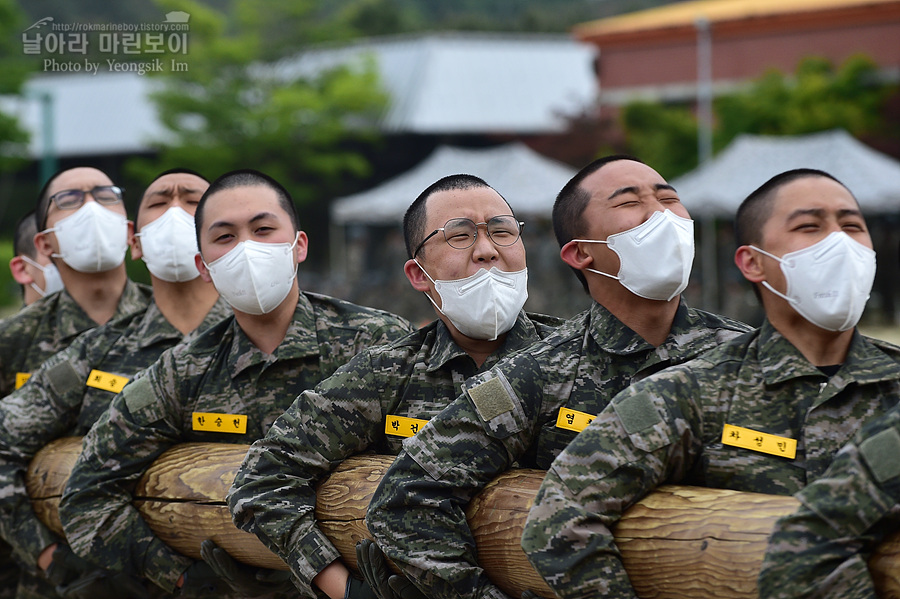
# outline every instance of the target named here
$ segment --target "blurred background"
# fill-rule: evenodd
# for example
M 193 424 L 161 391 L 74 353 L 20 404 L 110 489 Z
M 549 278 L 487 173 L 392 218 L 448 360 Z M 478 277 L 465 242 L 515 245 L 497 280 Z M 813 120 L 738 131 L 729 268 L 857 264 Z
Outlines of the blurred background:
M 549 219 L 555 194 L 576 170 L 603 153 L 624 152 L 640 157 L 673 183 L 696 222 L 697 256 L 687 298 L 690 304 L 757 324 L 761 315 L 751 291 L 733 265 L 732 215 L 741 199 L 773 174 L 799 166 L 822 168 L 845 182 L 864 206 L 878 255 L 878 274 L 863 322 L 865 330 L 896 341 L 900 312 L 898 253 L 900 209 L 900 0 L 320 0 L 158 0 L 140 3 L 111 3 L 98 0 L 0 0 L 0 316 L 19 309 L 22 295 L 8 272 L 14 224 L 33 206 L 42 183 L 57 169 L 83 165 L 98 167 L 124 188 L 131 215 L 146 184 L 160 171 L 175 167 L 193 168 L 211 179 L 233 168 L 257 168 L 275 177 L 291 191 L 310 239 L 310 254 L 299 274 L 302 288 L 393 311 L 421 323 L 434 318 L 430 303 L 410 288 L 401 270 L 406 258 L 400 226 L 403 211 L 421 190 L 441 176 L 465 171 L 483 177 L 505 196 L 526 226 L 523 235 L 529 258 L 530 297 L 525 309 L 568 317 L 588 307 L 589 299 L 559 258 Z M 148 280 L 143 264 L 129 261 L 132 278 Z

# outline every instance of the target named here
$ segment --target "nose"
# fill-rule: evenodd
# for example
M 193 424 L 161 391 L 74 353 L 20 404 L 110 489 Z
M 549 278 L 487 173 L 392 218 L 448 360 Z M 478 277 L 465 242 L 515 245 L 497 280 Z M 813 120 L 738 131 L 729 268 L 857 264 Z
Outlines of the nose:
M 485 224 L 479 224 L 477 227 L 476 239 L 473 245 L 473 259 L 479 262 L 491 262 L 496 261 L 499 257 L 497 247 L 488 234 L 487 229 Z

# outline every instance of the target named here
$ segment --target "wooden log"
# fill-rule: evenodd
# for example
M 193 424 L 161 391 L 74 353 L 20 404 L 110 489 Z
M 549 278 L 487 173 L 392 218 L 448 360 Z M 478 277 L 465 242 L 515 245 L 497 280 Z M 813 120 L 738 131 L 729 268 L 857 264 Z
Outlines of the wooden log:
M 724 490 L 669 485 L 661 487 L 625 512 L 614 534 L 627 571 L 640 597 L 682 599 L 706 597 L 757 598 L 756 579 L 765 550 L 767 537 L 776 519 L 793 511 L 798 504 L 794 498 Z M 239 445 L 194 443 L 176 446 L 162 455 L 143 476 L 135 488 L 135 504 L 156 534 L 174 549 L 198 559 L 201 540 L 212 538 L 238 559 L 250 564 L 284 570 L 287 566 L 255 537 L 234 527 L 224 498 L 248 447 Z M 524 523 L 544 473 L 536 470 L 510 470 L 491 482 L 468 506 L 467 517 L 477 542 L 480 563 L 494 582 L 514 598 L 527 588 L 547 597 L 555 596 L 527 562 L 519 543 Z M 348 459 L 319 486 L 316 514 L 321 529 L 334 542 L 348 565 L 356 567 L 355 542 L 370 535 L 364 524 L 366 506 L 394 457 L 364 454 Z M 55 441 L 39 452 L 28 470 L 27 487 L 37 514 L 52 529 L 62 534 L 56 510 L 65 481 L 81 448 L 79 437 Z M 900 533 L 879 546 L 869 563 L 881 597 L 900 597 Z

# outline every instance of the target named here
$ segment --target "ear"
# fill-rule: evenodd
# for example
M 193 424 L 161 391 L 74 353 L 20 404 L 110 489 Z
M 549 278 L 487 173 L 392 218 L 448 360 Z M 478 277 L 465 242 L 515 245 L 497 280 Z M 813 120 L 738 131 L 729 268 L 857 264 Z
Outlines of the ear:
M 37 232 L 33 239 L 34 244 L 38 252 L 48 258 L 51 258 L 54 250 L 48 238 L 51 233 Z
M 199 273 L 202 280 L 208 283 L 212 283 L 212 279 L 206 266 L 203 261 L 201 254 L 198 252 L 195 256 L 195 265 Z
M 29 285 L 34 282 L 33 277 L 27 272 L 27 263 L 19 255 L 10 260 L 10 270 L 15 281 L 21 285 Z
M 130 249 L 132 260 L 136 261 L 141 259 L 143 255 L 140 236 L 136 235 L 132 235 L 130 238 Z
M 762 263 L 763 255 L 759 252 L 754 250 L 749 246 L 745 245 L 737 248 L 734 259 L 737 267 L 745 278 L 752 283 L 760 283 L 766 279 L 764 269 Z
M 560 257 L 569 266 L 577 270 L 582 270 L 591 265 L 593 261 L 593 257 L 582 251 L 579 242 L 571 241 L 563 245 L 560 251 Z
M 305 232 L 301 231 L 298 231 L 297 242 L 294 247 L 297 264 L 299 264 L 305 261 L 308 255 L 308 238 Z
M 422 269 L 416 261 L 411 259 L 404 264 L 404 272 L 410 283 L 416 291 L 425 292 L 430 289 L 430 281 Z

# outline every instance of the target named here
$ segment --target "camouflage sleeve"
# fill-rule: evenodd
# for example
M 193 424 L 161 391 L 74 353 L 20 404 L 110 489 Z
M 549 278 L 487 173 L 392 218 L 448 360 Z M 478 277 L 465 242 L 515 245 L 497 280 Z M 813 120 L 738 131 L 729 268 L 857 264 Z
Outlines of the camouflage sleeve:
M 896 532 L 900 523 L 900 467 L 900 411 L 896 408 L 858 433 L 855 440 L 840 450 L 826 473 L 795 495 L 802 503 L 795 513 L 779 519 L 772 533 L 759 577 L 759 590 L 761 599 L 820 597 L 825 596 L 849 599 L 875 598 L 876 594 L 867 565 L 870 552 L 892 532 Z
M 51 441 L 65 435 L 77 419 L 86 380 L 90 369 L 86 359 L 85 337 L 81 337 L 66 349 L 46 361 L 24 386 L 0 401 L 0 534 L 13 548 L 18 558 L 30 566 L 36 566 L 37 557 L 44 548 L 61 540 L 38 519 L 31 506 L 25 486 L 25 475 L 30 461 L 39 449 Z
M 554 461 L 538 493 L 525 525 L 522 546 L 531 563 L 556 593 L 564 599 L 604 596 L 623 598 L 636 596 L 623 565 L 611 531 L 624 511 L 660 484 L 670 479 L 680 479 L 690 467 L 691 457 L 699 450 L 700 442 L 678 405 L 665 401 L 666 390 L 643 386 L 632 386 L 618 395 L 587 428 L 582 431 Z
M 349 456 L 364 450 L 374 443 L 383 424 L 381 399 L 387 392 L 374 374 L 368 352 L 363 352 L 312 390 L 303 392 L 269 430 L 266 437 L 253 443 L 238 472 L 228 497 L 235 524 L 240 528 L 254 533 L 290 566 L 304 595 L 315 598 L 311 585 L 312 578 L 341 555 L 315 523 L 316 483 Z
M 368 527 L 391 560 L 430 598 L 458 598 L 507 597 L 490 580 L 478 564 L 474 538 L 467 524 L 465 510 L 472 497 L 524 453 L 533 438 L 538 419 L 533 407 L 539 401 L 523 403 L 500 372 L 493 369 L 466 382 L 466 392 L 420 430 L 415 436 L 404 441 L 404 448 L 381 482 L 369 506 L 366 520 Z
M 172 372 L 172 353 L 167 351 L 143 376 L 133 380 L 115 398 L 108 409 L 84 438 L 83 450 L 72 471 L 59 506 L 59 516 L 71 548 L 82 557 L 103 567 L 148 579 L 167 591 L 172 591 L 179 576 L 193 561 L 172 550 L 157 538 L 132 504 L 132 487 L 147 467 L 162 453 L 180 440 L 180 410 L 171 393 L 167 393 L 160 381 L 165 379 L 165 372 Z

